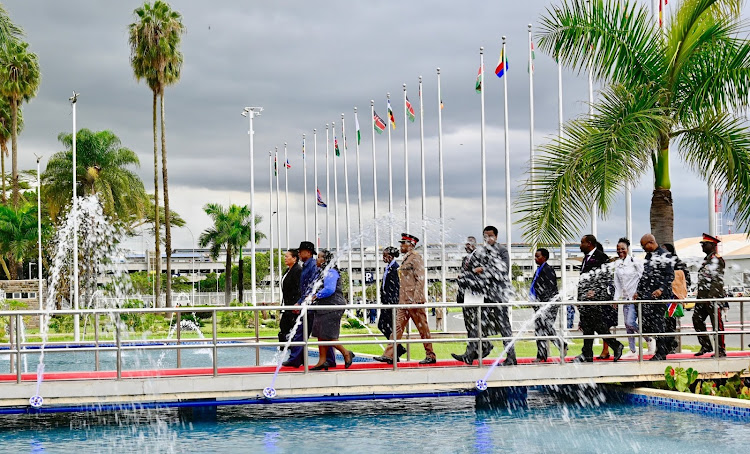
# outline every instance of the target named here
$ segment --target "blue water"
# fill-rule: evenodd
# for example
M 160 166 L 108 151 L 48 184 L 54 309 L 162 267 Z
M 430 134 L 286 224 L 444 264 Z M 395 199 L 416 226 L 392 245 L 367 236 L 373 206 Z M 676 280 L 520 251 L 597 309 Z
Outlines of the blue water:
M 0 440 L 3 452 L 66 453 L 103 452 L 132 453 L 169 452 L 209 453 L 385 453 L 427 452 L 432 453 L 553 453 L 564 452 L 587 453 L 748 453 L 750 426 L 745 422 L 665 410 L 655 407 L 614 404 L 585 408 L 560 403 L 545 394 L 532 391 L 529 395 L 528 408 L 519 410 L 476 410 L 473 398 L 410 399 L 401 401 L 382 401 L 218 407 L 216 422 L 181 422 L 177 410 L 170 410 L 109 413 L 3 417 L 0 421 Z

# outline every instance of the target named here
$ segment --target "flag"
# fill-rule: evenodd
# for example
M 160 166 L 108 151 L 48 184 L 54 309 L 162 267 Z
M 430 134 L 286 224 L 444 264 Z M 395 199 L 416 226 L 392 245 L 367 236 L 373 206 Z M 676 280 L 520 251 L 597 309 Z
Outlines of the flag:
M 387 103 L 387 108 L 389 119 L 394 130 L 396 129 L 396 125 L 395 118 L 393 114 L 393 111 L 391 107 L 390 100 L 388 100 Z
M 441 110 L 445 107 L 444 106 L 442 99 L 440 99 L 440 108 Z
M 505 49 L 502 49 L 501 52 L 499 62 L 495 70 L 495 74 L 496 74 L 498 78 L 502 78 L 505 73 L 509 68 L 507 57 L 505 53 Z
M 658 10 L 659 18 L 659 27 L 662 28 L 663 26 L 663 4 L 666 4 L 666 1 L 662 2 L 663 1 L 659 0 L 659 12 Z
M 481 93 L 482 89 L 482 66 L 480 65 L 477 76 L 476 81 L 475 89 L 477 93 Z
M 532 72 L 533 74 L 534 68 L 533 62 L 535 59 L 535 52 L 534 45 L 533 41 L 531 41 L 530 46 L 531 53 L 530 57 L 531 59 L 530 63 L 527 68 L 527 72 Z
M 317 188 L 317 206 L 325 208 L 327 207 L 327 204 L 323 202 L 321 193 L 319 188 Z
M 288 169 L 292 167 L 287 158 L 285 165 L 286 168 Z
M 357 145 L 360 145 L 361 143 L 361 133 L 357 115 L 355 112 L 355 125 L 357 137 Z
M 412 122 L 416 121 L 415 120 L 415 112 L 413 108 L 413 107 L 408 99 L 408 95 L 405 99 L 406 99 L 406 108 L 409 120 Z
M 335 154 L 336 156 L 340 156 L 340 152 L 337 139 L 335 135 L 334 137 L 334 148 Z
M 305 158 L 305 138 L 303 138 L 302 145 L 302 153 L 303 161 Z
M 385 130 L 387 126 L 385 122 L 375 111 L 373 119 L 373 125 L 375 130 L 378 134 L 382 134 Z
M 277 176 L 277 156 L 274 156 L 274 176 Z

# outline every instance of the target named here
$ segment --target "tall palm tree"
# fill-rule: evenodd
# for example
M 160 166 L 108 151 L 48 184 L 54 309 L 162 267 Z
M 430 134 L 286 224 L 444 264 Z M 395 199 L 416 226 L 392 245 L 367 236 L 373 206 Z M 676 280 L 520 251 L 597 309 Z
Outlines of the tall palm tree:
M 242 253 L 242 249 L 252 239 L 252 228 L 251 224 L 253 217 L 250 209 L 247 205 L 239 206 L 233 204 L 229 208 L 227 216 L 230 227 L 230 238 L 233 243 L 233 249 L 239 257 L 238 266 L 238 302 L 243 304 L 244 276 L 244 265 Z M 262 216 L 256 214 L 254 221 L 256 226 L 255 241 L 257 243 L 266 236 L 257 229 L 257 225 L 262 221 Z
M 41 79 L 39 64 L 36 54 L 28 51 L 28 44 L 16 41 L 9 41 L 4 49 L 0 50 L 0 95 L 8 99 L 11 109 L 12 171 L 12 197 L 14 207 L 18 207 L 19 199 L 17 152 L 18 113 L 21 102 L 29 100 L 36 95 Z
M 231 269 L 233 258 L 251 238 L 250 221 L 252 214 L 247 206 L 240 206 L 232 204 L 228 209 L 219 204 L 210 203 L 204 206 L 204 211 L 213 219 L 213 226 L 205 230 L 199 237 L 199 246 L 204 247 L 209 247 L 211 256 L 214 260 L 218 259 L 221 249 L 225 248 L 226 252 L 225 263 L 225 305 L 229 305 L 231 301 L 232 282 Z M 256 230 L 256 242 L 265 237 L 263 233 Z M 238 277 L 240 284 L 239 291 L 241 295 L 243 278 L 241 270 Z M 254 216 L 256 225 L 261 221 L 261 216 Z
M 572 236 L 583 226 L 594 206 L 603 217 L 611 210 L 616 195 L 627 181 L 634 185 L 652 168 L 654 185 L 650 211 L 651 229 L 659 243 L 673 242 L 674 219 L 669 164 L 673 154 L 669 143 L 676 141 L 678 156 L 699 175 L 721 187 L 731 208 L 736 209 L 738 226 L 750 224 L 750 135 L 738 113 L 748 107 L 750 91 L 750 43 L 740 35 L 745 24 L 740 19 L 741 0 L 684 0 L 676 4 L 670 20 L 662 31 L 638 1 L 598 0 L 564 0 L 560 6 L 549 9 L 542 17 L 538 43 L 541 50 L 557 57 L 562 64 L 578 71 L 590 71 L 605 85 L 593 115 L 574 119 L 565 125 L 563 135 L 540 147 L 542 153 L 532 170 L 529 183 L 519 202 L 527 237 L 530 242 L 551 244 Z
M 139 167 L 139 159 L 133 151 L 123 146 L 117 136 L 108 130 L 96 132 L 86 129 L 80 129 L 77 134 L 77 154 L 76 173 L 78 194 L 83 195 L 97 194 L 104 213 L 116 221 L 127 223 L 134 217 L 142 217 L 145 211 L 144 205 L 147 198 L 142 181 L 130 167 Z M 70 185 L 72 178 L 72 133 L 62 133 L 57 137 L 66 149 L 55 154 L 49 160 L 43 176 L 45 199 L 49 207 L 50 216 L 55 219 L 72 198 L 72 189 Z
M 9 156 L 8 141 L 11 140 L 12 130 L 12 115 L 10 103 L 7 98 L 0 97 L 0 163 L 2 182 L 2 193 L 0 193 L 0 200 L 4 205 L 7 201 L 6 176 L 5 169 L 5 158 Z M 17 133 L 23 129 L 23 118 L 21 109 L 17 110 Z
M 23 30 L 11 21 L 9 16 L 3 5 L 0 4 L 0 48 L 5 49 L 9 42 L 20 40 L 23 36 Z
M 18 279 L 24 260 L 28 257 L 34 257 L 37 245 L 37 205 L 27 203 L 17 209 L 0 204 L 0 255 L 0 263 L 8 279 Z M 6 266 L 5 258 L 10 262 L 10 267 Z
M 147 2 L 133 12 L 138 20 L 130 25 L 129 42 L 131 50 L 131 64 L 137 79 L 145 79 L 153 93 L 152 111 L 153 115 L 155 186 L 155 193 L 158 193 L 158 160 L 156 118 L 156 105 L 157 95 L 160 95 L 161 119 L 162 170 L 164 197 L 166 253 L 167 257 L 166 266 L 167 277 L 166 296 L 167 304 L 171 307 L 171 232 L 168 188 L 164 96 L 165 87 L 179 81 L 183 58 L 180 49 L 181 36 L 186 30 L 181 21 L 181 15 L 172 9 L 168 3 L 158 0 L 151 4 Z M 158 195 L 155 195 L 155 210 L 157 214 L 155 232 L 159 233 L 158 221 Z M 157 264 L 157 285 L 160 273 L 160 264 Z M 157 235 L 154 243 L 160 243 Z

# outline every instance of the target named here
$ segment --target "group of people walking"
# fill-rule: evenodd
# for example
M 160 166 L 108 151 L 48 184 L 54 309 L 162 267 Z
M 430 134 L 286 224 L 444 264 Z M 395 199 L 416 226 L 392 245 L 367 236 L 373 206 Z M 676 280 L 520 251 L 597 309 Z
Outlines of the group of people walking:
M 659 245 L 652 234 L 645 234 L 639 242 L 646 253 L 644 260 L 634 258 L 630 251 L 630 242 L 622 237 L 617 244 L 617 258 L 610 259 L 593 234 L 581 237 L 580 248 L 583 255 L 577 292 L 580 330 L 586 337 L 576 362 L 593 362 L 594 336 L 602 336 L 604 345 L 600 359 L 620 360 L 626 347 L 612 335 L 610 329 L 618 325 L 619 308 L 622 304 L 630 356 L 637 355 L 635 335 L 640 322 L 643 333 L 655 335 L 645 339 L 649 344 L 650 360 L 662 360 L 677 349 L 676 319 L 684 310 L 677 300 L 685 298 L 691 283 L 688 268 L 676 255 L 672 245 Z M 493 343 L 480 339 L 500 334 L 508 352 L 502 366 L 517 365 L 515 349 L 511 342 L 512 333 L 508 303 L 515 293 L 511 284 L 509 251 L 497 241 L 498 229 L 488 225 L 483 232 L 484 244 L 478 245 L 475 237 L 468 237 L 458 279 L 457 304 L 465 304 L 467 297 L 474 295 L 488 305 L 461 307 L 468 340 L 464 353 L 452 353 L 453 358 L 470 365 L 492 352 Z M 410 320 L 414 322 L 422 339 L 426 356 L 419 364 L 432 364 L 436 361 L 425 308 L 414 306 L 426 303 L 424 260 L 415 249 L 420 239 L 403 232 L 399 249 L 391 246 L 383 249 L 384 272 L 380 285 L 381 303 L 388 305 L 410 305 L 394 310 L 380 310 L 378 328 L 388 340 L 400 340 Z M 282 279 L 283 305 L 299 306 L 309 297 L 311 305 L 345 305 L 340 274 L 330 251 L 322 250 L 314 261 L 315 247 L 311 242 L 303 241 L 298 249 L 286 251 L 285 259 L 288 269 Z M 548 262 L 550 254 L 546 248 L 538 248 L 533 256 L 537 266 L 528 294 L 534 313 L 535 336 L 539 337 L 535 363 L 547 362 L 549 340 L 566 356 L 568 344 L 555 327 L 560 298 L 555 270 Z M 701 244 L 705 257 L 698 272 L 697 298 L 706 300 L 695 305 L 692 318 L 695 331 L 706 331 L 706 317 L 716 324 L 716 299 L 724 297 L 724 261 L 717 253 L 718 239 L 704 233 Z M 310 311 L 308 317 L 311 333 L 321 341 L 338 341 L 343 306 L 341 310 Z M 303 341 L 303 330 L 298 325 L 299 309 L 283 310 L 278 341 L 285 342 L 291 335 L 293 341 Z M 339 344 L 320 347 L 319 362 L 310 369 L 316 370 L 336 367 L 335 348 L 343 355 L 346 368 L 356 355 Z M 372 359 L 391 364 L 407 352 L 402 344 L 389 343 L 383 354 Z M 298 367 L 303 363 L 303 347 L 293 347 L 283 366 Z M 714 351 L 709 335 L 699 335 L 700 347 L 697 357 Z M 724 336 L 720 334 L 718 350 L 714 356 L 726 356 Z M 614 304 L 610 301 L 644 301 L 639 308 L 637 303 Z M 718 330 L 724 331 L 723 321 L 718 317 Z M 402 253 L 403 258 L 400 264 L 396 260 Z

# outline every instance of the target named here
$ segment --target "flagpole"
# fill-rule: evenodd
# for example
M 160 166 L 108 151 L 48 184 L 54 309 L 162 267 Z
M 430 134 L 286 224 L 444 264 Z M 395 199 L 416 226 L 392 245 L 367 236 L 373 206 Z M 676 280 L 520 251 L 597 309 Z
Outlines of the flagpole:
M 405 186 L 405 232 L 409 232 L 410 225 L 409 206 L 409 188 L 408 143 L 408 132 L 407 121 L 408 119 L 407 102 L 406 83 L 403 84 L 404 104 L 404 164 Z
M 282 272 L 281 262 L 282 264 L 281 249 L 281 233 L 280 210 L 280 190 L 279 188 L 280 172 L 278 168 L 278 147 L 275 147 L 275 160 L 276 194 L 276 206 L 277 208 L 276 213 L 277 237 L 278 273 L 279 283 L 278 281 L 279 289 L 279 299 L 281 300 L 282 291 L 281 284 Z M 273 263 L 273 258 L 271 260 Z
M 317 133 L 316 129 L 313 129 L 314 141 L 314 199 L 315 197 L 314 206 L 314 230 L 315 244 L 316 248 L 320 248 L 320 236 L 318 230 L 318 206 L 317 202 L 318 180 L 317 153 Z
M 424 268 L 424 290 L 426 296 L 428 293 L 428 247 L 427 238 L 426 215 L 426 181 L 424 135 L 423 95 L 422 97 L 423 83 L 423 79 L 420 75 L 418 79 L 419 83 L 418 87 L 420 122 L 420 154 L 421 174 L 422 210 L 421 214 L 423 250 Z M 442 312 L 445 308 L 437 308 Z M 441 319 L 445 322 L 445 316 Z
M 511 247 L 512 229 L 511 206 L 512 208 L 511 197 L 510 162 L 509 127 L 508 100 L 508 89 L 507 85 L 508 75 L 508 68 L 504 67 L 505 74 L 503 78 L 504 98 L 504 116 L 505 162 L 505 195 L 506 197 L 505 204 L 506 243 L 509 254 L 509 262 L 512 262 Z M 506 37 L 502 36 L 502 52 L 503 63 L 507 60 L 506 55 Z
M 335 132 L 335 122 L 331 122 L 331 127 L 332 133 L 334 137 L 334 155 L 333 159 L 334 201 L 334 222 L 336 253 L 337 255 L 340 250 L 339 218 L 338 190 L 337 169 L 337 161 L 335 153 L 335 148 L 337 142 Z
M 375 133 L 376 135 L 374 124 L 375 115 L 374 106 L 374 100 L 371 100 L 371 118 L 373 123 L 372 134 L 372 155 L 373 161 L 372 165 L 373 171 L 373 192 L 374 196 L 373 200 L 375 233 L 375 258 L 374 262 L 375 274 L 375 280 L 374 284 L 376 289 L 376 304 L 380 304 L 380 291 L 379 258 L 379 237 L 378 214 L 378 199 L 376 154 L 375 139 Z
M 329 250 L 331 248 L 330 231 L 330 195 L 329 156 L 329 146 L 330 142 L 329 135 L 329 125 L 330 124 L 326 123 L 326 149 L 325 153 L 326 173 L 326 198 L 328 206 L 327 205 L 325 213 L 326 221 L 326 246 Z
M 290 241 L 289 224 L 289 205 L 288 182 L 288 167 L 287 146 L 287 142 L 284 142 L 284 153 L 285 193 L 285 222 L 286 244 L 287 249 L 291 247 Z
M 486 156 L 485 133 L 485 116 L 484 75 L 483 52 L 483 47 L 480 47 L 480 89 L 481 111 L 480 134 L 480 143 L 481 151 L 480 156 L 481 178 L 481 219 L 482 229 L 489 224 L 487 224 L 486 191 Z
M 528 46 L 529 68 L 529 84 L 530 89 L 529 93 L 530 107 L 530 134 L 529 138 L 530 150 L 529 178 L 532 183 L 531 189 L 532 197 L 534 197 L 533 177 L 534 171 L 534 92 L 533 75 L 534 71 L 533 64 L 534 57 L 533 52 L 532 24 L 528 24 Z M 532 257 L 532 270 L 536 270 L 536 263 Z M 511 277 L 513 275 L 510 268 L 508 272 Z M 532 249 L 536 250 L 536 245 L 532 244 Z
M 394 240 L 393 213 L 393 185 L 392 162 L 391 135 L 390 109 L 387 109 L 388 118 L 386 121 L 386 129 L 388 130 L 387 141 L 387 150 L 388 172 L 388 181 L 389 195 L 388 212 L 391 219 L 389 223 L 390 235 L 390 245 L 395 244 Z M 387 100 L 390 101 L 390 93 L 387 93 Z
M 304 237 L 307 241 L 309 239 L 308 220 L 308 205 L 307 182 L 306 160 L 305 157 L 305 139 L 306 135 L 303 134 L 302 156 L 303 164 L 303 206 L 304 214 L 303 218 L 304 226 Z
M 341 115 L 343 147 L 344 166 L 345 206 L 345 217 L 348 247 L 347 248 L 348 265 L 349 285 L 349 304 L 353 304 L 353 288 L 352 265 L 352 242 L 351 233 L 350 210 L 349 190 L 348 181 L 347 149 L 347 145 L 345 127 L 345 116 L 343 112 Z
M 273 304 L 275 297 L 275 287 L 274 283 L 275 277 L 273 258 L 273 243 L 274 239 L 273 226 L 273 154 L 269 151 L 269 220 L 270 228 L 269 226 L 270 238 L 269 259 L 270 277 L 271 303 Z
M 444 189 L 443 151 L 442 130 L 442 103 L 440 77 L 440 68 L 437 68 L 437 77 L 438 113 L 438 153 L 439 175 L 439 201 L 441 242 L 441 285 L 442 303 L 446 303 L 447 296 L 446 293 L 446 255 L 445 224 Z
M 563 109 L 563 99 L 562 66 L 558 59 L 557 63 L 558 75 L 558 137 L 562 139 L 564 122 Z M 566 249 L 566 243 L 564 238 L 561 238 L 560 249 L 561 275 L 561 284 L 560 297 L 561 301 L 564 301 L 567 294 L 567 278 Z M 568 326 L 560 319 L 563 327 Z
M 366 304 L 366 287 L 365 264 L 364 236 L 363 229 L 362 199 L 361 180 L 359 142 L 361 137 L 356 107 L 354 107 L 355 122 L 357 138 L 356 139 L 356 157 L 357 179 L 358 211 L 359 246 L 360 248 L 360 262 L 362 297 L 362 301 Z

